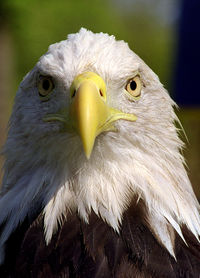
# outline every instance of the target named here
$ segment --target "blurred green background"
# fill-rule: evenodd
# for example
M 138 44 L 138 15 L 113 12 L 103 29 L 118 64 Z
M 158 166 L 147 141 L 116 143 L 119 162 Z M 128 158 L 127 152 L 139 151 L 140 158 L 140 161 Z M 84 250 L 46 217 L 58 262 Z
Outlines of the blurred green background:
M 115 35 L 117 39 L 122 39 L 128 42 L 130 47 L 159 75 L 161 81 L 168 90 L 173 94 L 173 86 L 176 63 L 176 59 L 178 39 L 178 27 L 181 1 L 175 0 L 73 0 L 31 0 L 1 0 L 0 5 L 0 146 L 2 146 L 6 135 L 6 126 L 10 113 L 15 93 L 19 84 L 23 77 L 34 65 L 42 54 L 45 53 L 49 45 L 55 42 L 65 39 L 68 33 L 77 32 L 82 26 L 96 32 L 104 32 Z M 183 108 L 178 113 L 189 139 L 185 153 L 186 158 L 189 168 L 189 174 L 196 191 L 200 199 L 199 184 L 200 186 L 200 173 L 199 169 L 200 155 L 200 114 L 199 109 Z

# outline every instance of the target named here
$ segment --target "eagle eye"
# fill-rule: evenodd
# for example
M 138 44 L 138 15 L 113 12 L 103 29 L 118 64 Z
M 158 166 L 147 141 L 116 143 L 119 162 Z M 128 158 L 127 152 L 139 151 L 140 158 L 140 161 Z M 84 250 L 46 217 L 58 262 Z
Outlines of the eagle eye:
M 54 84 L 52 80 L 52 77 L 48 76 L 41 76 L 43 75 L 39 76 L 38 85 L 39 95 L 41 99 L 42 100 L 46 100 L 48 99 L 50 94 L 54 87 Z
M 128 81 L 128 83 L 127 83 L 125 88 L 126 90 L 129 94 L 130 95 L 134 98 L 136 98 L 140 97 L 141 93 L 141 89 L 142 87 L 140 78 L 138 75 Z

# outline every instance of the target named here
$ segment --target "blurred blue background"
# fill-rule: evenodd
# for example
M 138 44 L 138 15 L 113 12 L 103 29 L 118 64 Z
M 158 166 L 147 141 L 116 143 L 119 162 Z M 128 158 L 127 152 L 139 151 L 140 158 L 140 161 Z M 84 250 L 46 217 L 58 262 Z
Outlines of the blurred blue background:
M 181 108 L 178 113 L 189 140 L 185 153 L 186 159 L 189 166 L 189 174 L 196 191 L 200 199 L 200 173 L 199 169 L 200 159 L 200 96 L 198 83 L 200 71 L 200 27 L 199 20 L 200 0 L 95 0 L 42 0 L 1 0 L 0 5 L 0 147 L 5 140 L 6 132 L 6 124 L 10 114 L 14 96 L 18 86 L 24 75 L 32 68 L 39 58 L 47 49 L 50 44 L 65 39 L 68 33 L 77 32 L 82 26 L 96 32 L 104 32 L 115 35 L 117 39 L 122 39 L 128 42 L 130 47 L 157 73 L 161 81 Z

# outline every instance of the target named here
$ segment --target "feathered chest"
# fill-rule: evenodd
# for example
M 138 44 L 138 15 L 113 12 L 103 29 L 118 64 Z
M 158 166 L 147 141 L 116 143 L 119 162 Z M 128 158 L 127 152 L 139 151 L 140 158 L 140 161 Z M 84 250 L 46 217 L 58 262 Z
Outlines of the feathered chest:
M 118 233 L 116 232 L 92 211 L 91 212 L 87 223 L 79 218 L 77 213 L 68 214 L 68 216 L 58 228 L 56 233 L 53 236 L 50 243 L 46 246 L 43 230 L 43 217 L 41 214 L 28 229 L 19 249 L 18 258 L 15 266 L 9 270 L 12 277 L 97 277 L 120 277 L 124 278 L 133 277 L 155 277 L 159 278 L 170 277 L 181 277 L 187 275 L 190 277 L 199 277 L 200 270 L 199 263 L 200 250 L 199 244 L 189 232 L 185 230 L 185 234 L 189 247 L 188 248 L 176 233 L 175 240 L 175 248 L 176 260 L 160 245 L 149 229 L 146 223 L 144 205 L 142 202 L 136 203 L 132 202 L 129 207 L 123 214 L 122 222 Z M 194 254 L 192 250 L 196 250 Z

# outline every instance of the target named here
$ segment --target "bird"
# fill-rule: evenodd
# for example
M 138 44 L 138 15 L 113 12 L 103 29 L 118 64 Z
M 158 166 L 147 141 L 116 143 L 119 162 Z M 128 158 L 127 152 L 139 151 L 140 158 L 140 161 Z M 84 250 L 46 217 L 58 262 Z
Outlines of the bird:
M 161 83 L 158 77 L 142 59 L 130 49 L 127 43 L 105 33 L 96 33 L 82 27 L 77 33 L 68 35 L 67 39 L 49 46 L 48 50 L 25 77 L 19 85 L 9 123 L 7 138 L 1 153 L 4 157 L 3 178 L 0 196 L 0 277 L 34 277 L 129 278 L 200 277 L 200 224 L 199 205 L 186 171 L 186 163 L 182 153 L 184 144 L 180 136 L 181 125 L 175 112 L 177 105 Z

